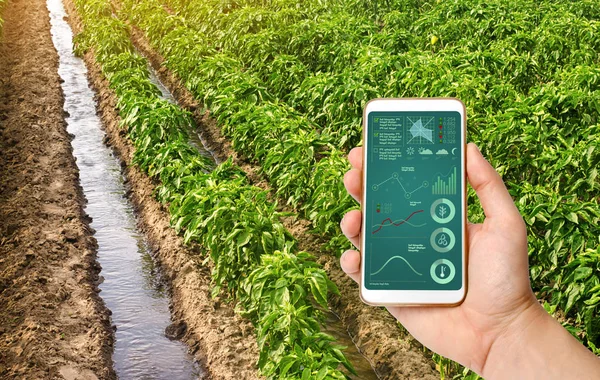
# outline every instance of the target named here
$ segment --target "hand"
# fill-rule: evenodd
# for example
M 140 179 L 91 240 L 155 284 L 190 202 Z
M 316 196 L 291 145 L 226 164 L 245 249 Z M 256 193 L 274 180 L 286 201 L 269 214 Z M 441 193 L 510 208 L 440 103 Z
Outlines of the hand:
M 480 374 L 484 373 L 489 354 L 496 341 L 506 333 L 514 331 L 515 327 L 548 316 L 538 303 L 531 289 L 529 278 L 526 229 L 523 220 L 501 178 L 494 169 L 484 158 L 473 143 L 467 146 L 467 177 L 478 196 L 485 213 L 484 224 L 468 224 L 468 247 L 469 251 L 468 274 L 468 293 L 463 303 L 457 307 L 387 307 L 391 314 L 418 340 L 433 351 L 456 361 Z M 362 173 L 362 148 L 354 148 L 348 156 L 353 169 L 346 173 L 344 181 L 347 190 L 360 204 Z M 357 210 L 346 213 L 341 224 L 343 233 L 358 248 L 361 228 L 361 212 Z M 344 253 L 341 259 L 341 267 L 355 282 L 360 282 L 360 254 L 352 249 Z

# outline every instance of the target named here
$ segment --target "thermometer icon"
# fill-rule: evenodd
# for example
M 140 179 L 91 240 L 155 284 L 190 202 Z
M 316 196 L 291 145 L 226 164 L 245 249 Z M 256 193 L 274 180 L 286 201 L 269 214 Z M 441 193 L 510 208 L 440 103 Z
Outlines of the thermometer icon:
M 436 283 L 441 284 L 447 284 L 451 282 L 454 278 L 456 274 L 456 270 L 453 263 L 447 259 L 438 259 L 431 265 L 430 269 L 430 273 L 431 277 Z

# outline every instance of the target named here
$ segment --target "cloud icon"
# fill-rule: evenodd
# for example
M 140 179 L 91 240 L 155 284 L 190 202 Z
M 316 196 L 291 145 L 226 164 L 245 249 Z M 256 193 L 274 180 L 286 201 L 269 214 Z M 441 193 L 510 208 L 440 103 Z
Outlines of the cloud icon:
M 446 149 L 442 149 L 438 151 L 437 150 L 436 155 L 447 155 L 449 154 L 447 150 Z
M 429 149 L 422 149 L 422 147 L 419 151 L 419 154 L 424 155 L 431 155 L 434 153 Z

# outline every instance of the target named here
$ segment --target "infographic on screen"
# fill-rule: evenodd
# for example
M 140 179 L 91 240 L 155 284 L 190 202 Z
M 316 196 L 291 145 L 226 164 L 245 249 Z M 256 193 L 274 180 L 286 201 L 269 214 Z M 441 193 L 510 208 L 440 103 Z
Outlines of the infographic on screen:
M 390 290 L 460 290 L 462 275 L 462 214 L 461 195 L 463 191 L 461 160 L 461 117 L 459 112 L 370 112 L 367 117 L 369 138 L 366 155 L 368 165 L 366 185 L 365 233 L 365 285 L 367 289 Z

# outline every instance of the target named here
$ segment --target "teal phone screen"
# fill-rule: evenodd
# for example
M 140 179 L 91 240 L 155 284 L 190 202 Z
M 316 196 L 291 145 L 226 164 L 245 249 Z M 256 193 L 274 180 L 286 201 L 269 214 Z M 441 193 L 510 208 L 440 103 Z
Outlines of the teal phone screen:
M 461 202 L 463 190 L 461 160 L 461 148 L 462 120 L 459 112 L 370 112 L 367 117 L 368 144 L 365 158 L 367 162 L 365 211 L 365 224 L 362 232 L 365 236 L 365 285 L 367 289 L 390 290 L 459 290 L 462 285 L 462 229 L 463 211 Z

